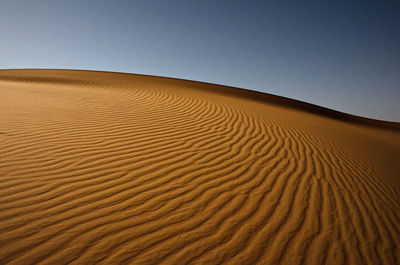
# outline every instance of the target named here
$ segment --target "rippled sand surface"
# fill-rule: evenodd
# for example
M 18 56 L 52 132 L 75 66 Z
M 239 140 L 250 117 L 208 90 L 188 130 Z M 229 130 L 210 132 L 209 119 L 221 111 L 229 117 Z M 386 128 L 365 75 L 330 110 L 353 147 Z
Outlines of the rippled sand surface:
M 221 86 L 196 82 L 146 76 L 99 72 L 58 70 L 1 70 L 0 75 L 0 264 L 352 264 L 400 264 L 400 124 L 375 121 L 351 116 L 288 99 Z

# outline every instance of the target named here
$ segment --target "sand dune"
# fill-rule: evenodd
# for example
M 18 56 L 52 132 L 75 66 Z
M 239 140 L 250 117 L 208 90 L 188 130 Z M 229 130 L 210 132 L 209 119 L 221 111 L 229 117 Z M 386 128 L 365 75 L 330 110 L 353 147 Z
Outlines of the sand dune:
M 0 264 L 294 264 L 400 264 L 400 124 L 370 120 L 279 97 L 227 87 L 196 82 L 155 77 L 101 72 L 54 70 L 1 70 L 0 78 Z

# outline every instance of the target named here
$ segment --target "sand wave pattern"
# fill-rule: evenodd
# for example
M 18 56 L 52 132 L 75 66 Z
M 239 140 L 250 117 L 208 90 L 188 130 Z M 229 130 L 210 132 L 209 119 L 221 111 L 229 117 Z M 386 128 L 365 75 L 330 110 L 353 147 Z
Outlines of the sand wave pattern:
M 400 199 L 398 191 L 382 179 L 383 170 L 338 144 L 292 125 L 277 116 L 272 118 L 217 96 L 201 96 L 210 92 L 189 93 L 155 84 L 151 86 L 136 85 L 133 80 L 114 87 L 110 82 L 37 82 L 33 80 L 0 80 L 0 92 L 7 97 L 0 116 L 0 264 L 400 264 Z

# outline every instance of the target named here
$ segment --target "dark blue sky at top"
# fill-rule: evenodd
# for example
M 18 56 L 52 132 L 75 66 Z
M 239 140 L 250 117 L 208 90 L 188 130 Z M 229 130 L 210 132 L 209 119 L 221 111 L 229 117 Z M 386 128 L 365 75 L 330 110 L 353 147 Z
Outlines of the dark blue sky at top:
M 400 1 L 292 1 L 158 0 L 129 1 L 103 0 L 92 1 L 86 0 L 0 0 L 0 68 L 59 68 L 116 71 L 174 77 L 230 85 L 275 94 L 308 102 L 356 115 L 400 122 Z

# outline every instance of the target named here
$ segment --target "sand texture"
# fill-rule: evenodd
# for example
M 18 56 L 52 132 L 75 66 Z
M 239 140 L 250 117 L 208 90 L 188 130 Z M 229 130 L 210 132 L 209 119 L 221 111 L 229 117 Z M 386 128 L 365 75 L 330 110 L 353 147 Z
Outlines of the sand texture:
M 400 264 L 400 124 L 365 119 L 284 98 L 217 85 L 157 77 L 101 72 L 61 70 L 0 70 L 0 264 L 352 264 Z

